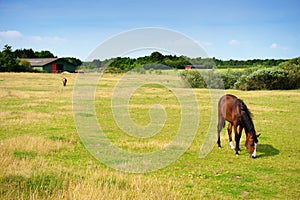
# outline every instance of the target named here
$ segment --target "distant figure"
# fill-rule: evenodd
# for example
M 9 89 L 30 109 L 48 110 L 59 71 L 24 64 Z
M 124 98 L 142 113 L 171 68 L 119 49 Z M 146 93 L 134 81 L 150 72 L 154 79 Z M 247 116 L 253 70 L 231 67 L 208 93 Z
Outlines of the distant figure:
M 62 81 L 64 87 L 65 87 L 67 83 L 67 79 L 65 78 L 63 78 Z

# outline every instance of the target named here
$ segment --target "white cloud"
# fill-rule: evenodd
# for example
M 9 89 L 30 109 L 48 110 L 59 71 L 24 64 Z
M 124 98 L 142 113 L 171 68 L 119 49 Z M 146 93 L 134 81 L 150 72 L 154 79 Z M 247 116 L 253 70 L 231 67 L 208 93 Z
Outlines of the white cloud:
M 229 41 L 229 44 L 233 46 L 239 45 L 241 43 L 237 40 L 233 39 Z
M 0 31 L 0 39 L 1 43 L 12 43 L 19 46 L 18 44 L 37 43 L 44 44 L 42 43 L 48 44 L 54 43 L 53 44 L 59 43 L 65 41 L 65 39 L 57 36 L 28 36 L 24 35 L 20 32 L 15 30 L 9 30 L 7 31 Z
M 12 30 L 8 30 L 10 31 L 1 31 L 0 34 L 0 38 L 4 40 L 5 39 L 18 39 L 23 37 L 23 35 L 18 31 Z
M 277 45 L 279 44 L 273 43 L 270 45 L 270 48 L 275 49 L 279 46 Z

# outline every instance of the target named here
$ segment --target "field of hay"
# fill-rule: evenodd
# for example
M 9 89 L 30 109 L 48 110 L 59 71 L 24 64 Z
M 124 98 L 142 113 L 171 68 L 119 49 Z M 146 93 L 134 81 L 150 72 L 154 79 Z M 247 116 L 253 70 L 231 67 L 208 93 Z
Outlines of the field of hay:
M 256 159 L 250 159 L 244 144 L 245 138 L 244 133 L 241 140 L 241 156 L 235 156 L 234 152 L 229 147 L 226 130 L 222 132 L 222 142 L 223 148 L 219 150 L 216 144 L 210 153 L 203 159 L 199 158 L 200 148 L 205 139 L 210 122 L 211 107 L 209 91 L 205 89 L 193 89 L 198 101 L 200 122 L 194 139 L 191 145 L 184 154 L 171 164 L 158 170 L 146 173 L 126 173 L 106 166 L 89 153 L 78 135 L 73 114 L 73 89 L 76 82 L 76 74 L 43 74 L 21 73 L 0 73 L 0 199 L 242 199 L 300 199 L 300 129 L 299 125 L 300 95 L 300 90 L 276 91 L 246 91 L 230 90 L 225 92 L 233 94 L 244 100 L 254 115 L 253 118 L 256 129 L 260 136 Z M 149 117 L 149 109 L 156 103 L 164 106 L 166 117 L 164 128 L 154 136 L 146 139 L 133 137 L 126 134 L 120 129 L 115 121 L 111 108 L 111 99 L 115 86 L 123 75 L 119 74 L 105 74 L 99 81 L 95 95 L 95 106 L 96 116 L 106 136 L 119 148 L 132 152 L 149 152 L 161 149 L 174 139 L 180 120 L 180 106 L 174 94 L 169 90 L 156 84 L 147 84 L 137 89 L 132 95 L 129 102 L 129 111 L 133 121 L 141 126 L 145 126 L 152 121 Z M 65 76 L 68 80 L 67 86 L 63 88 L 61 80 Z

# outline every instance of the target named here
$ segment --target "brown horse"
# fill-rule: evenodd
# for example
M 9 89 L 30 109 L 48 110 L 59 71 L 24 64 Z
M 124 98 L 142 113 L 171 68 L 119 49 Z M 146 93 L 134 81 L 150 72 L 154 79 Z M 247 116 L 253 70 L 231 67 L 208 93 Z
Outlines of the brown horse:
M 245 127 L 246 141 L 245 146 L 246 146 L 251 158 L 256 158 L 256 149 L 259 135 L 256 135 L 255 127 L 252 120 L 251 113 L 248 109 L 245 103 L 240 99 L 235 96 L 230 94 L 226 94 L 220 98 L 218 105 L 218 127 L 217 125 L 218 133 L 218 147 L 221 148 L 220 139 L 220 131 L 224 128 L 225 124 L 225 120 L 229 122 L 228 129 L 228 133 L 230 145 L 232 149 L 235 149 L 237 156 L 240 151 L 239 145 L 242 131 Z M 235 135 L 235 139 L 236 147 L 233 146 L 231 132 L 232 134 L 232 126 L 234 129 Z

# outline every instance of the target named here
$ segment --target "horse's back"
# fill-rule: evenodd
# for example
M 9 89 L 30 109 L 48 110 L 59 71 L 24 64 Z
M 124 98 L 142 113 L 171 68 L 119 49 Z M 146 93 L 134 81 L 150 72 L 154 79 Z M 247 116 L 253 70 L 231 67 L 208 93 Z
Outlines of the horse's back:
M 233 105 L 237 103 L 235 102 L 239 99 L 237 97 L 231 94 L 227 94 L 223 96 L 220 99 L 218 104 L 219 110 L 220 112 L 220 109 L 224 108 L 228 107 L 226 108 L 231 108 L 232 106 Z

